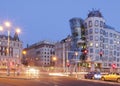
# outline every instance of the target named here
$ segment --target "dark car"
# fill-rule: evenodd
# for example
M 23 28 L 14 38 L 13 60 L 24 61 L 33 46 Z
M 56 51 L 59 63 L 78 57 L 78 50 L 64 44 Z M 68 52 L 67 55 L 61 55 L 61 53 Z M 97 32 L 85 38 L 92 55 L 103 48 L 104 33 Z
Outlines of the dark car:
M 100 79 L 101 77 L 101 73 L 100 72 L 96 72 L 92 71 L 93 72 L 89 72 L 83 77 L 86 79 Z

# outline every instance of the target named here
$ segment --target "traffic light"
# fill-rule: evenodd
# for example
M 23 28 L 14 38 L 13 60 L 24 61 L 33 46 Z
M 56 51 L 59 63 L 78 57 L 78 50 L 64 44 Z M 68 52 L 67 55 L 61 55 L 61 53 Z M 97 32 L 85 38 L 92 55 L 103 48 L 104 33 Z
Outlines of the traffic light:
M 82 52 L 85 54 L 89 53 L 88 52 L 88 50 L 86 49 Z
M 103 53 L 101 50 L 99 54 L 100 54 L 100 57 L 102 57 Z
M 70 65 L 70 63 L 67 63 L 67 67 L 71 66 Z
M 112 68 L 115 69 L 116 68 L 116 64 L 112 64 Z

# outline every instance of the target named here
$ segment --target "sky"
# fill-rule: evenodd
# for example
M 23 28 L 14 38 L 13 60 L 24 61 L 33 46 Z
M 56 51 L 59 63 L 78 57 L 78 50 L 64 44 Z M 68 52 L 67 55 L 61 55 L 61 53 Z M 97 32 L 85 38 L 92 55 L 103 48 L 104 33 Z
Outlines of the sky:
M 84 19 L 86 19 L 89 12 L 90 11 L 93 9 L 100 10 L 103 16 L 106 21 L 106 25 L 107 24 L 113 27 L 118 31 L 120 31 L 120 0 L 0 0 L 0 22 L 1 26 L 5 21 L 10 21 L 12 25 L 11 29 L 11 33 L 13 33 L 15 27 L 19 27 L 21 28 L 21 32 L 19 35 L 20 39 L 23 43 L 23 47 L 27 47 L 26 46 L 28 43 L 30 45 L 43 40 L 46 40 L 54 42 L 59 41 L 63 39 L 69 35 L 71 35 L 70 25 L 69 24 L 69 20 L 74 17 L 78 17 Z

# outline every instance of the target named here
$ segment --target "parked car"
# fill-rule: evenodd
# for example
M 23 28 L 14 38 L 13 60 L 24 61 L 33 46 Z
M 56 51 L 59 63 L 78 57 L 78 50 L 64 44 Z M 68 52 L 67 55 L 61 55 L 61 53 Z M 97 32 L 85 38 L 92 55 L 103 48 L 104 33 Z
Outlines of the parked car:
M 109 73 L 107 74 L 102 76 L 101 79 L 101 80 L 105 81 L 103 80 L 115 81 L 120 82 L 120 74 L 118 73 Z
M 85 79 L 101 79 L 101 75 L 102 76 L 100 72 L 99 72 L 91 71 L 93 72 L 88 72 L 85 76 L 84 75 Z

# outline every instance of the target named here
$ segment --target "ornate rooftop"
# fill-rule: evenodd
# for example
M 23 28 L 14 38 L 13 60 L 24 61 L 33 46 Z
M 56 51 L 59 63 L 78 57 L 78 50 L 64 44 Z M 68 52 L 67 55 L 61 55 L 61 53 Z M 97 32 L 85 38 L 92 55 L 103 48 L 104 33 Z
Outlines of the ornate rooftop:
M 89 12 L 88 17 L 103 17 L 100 11 L 98 10 L 93 10 Z

